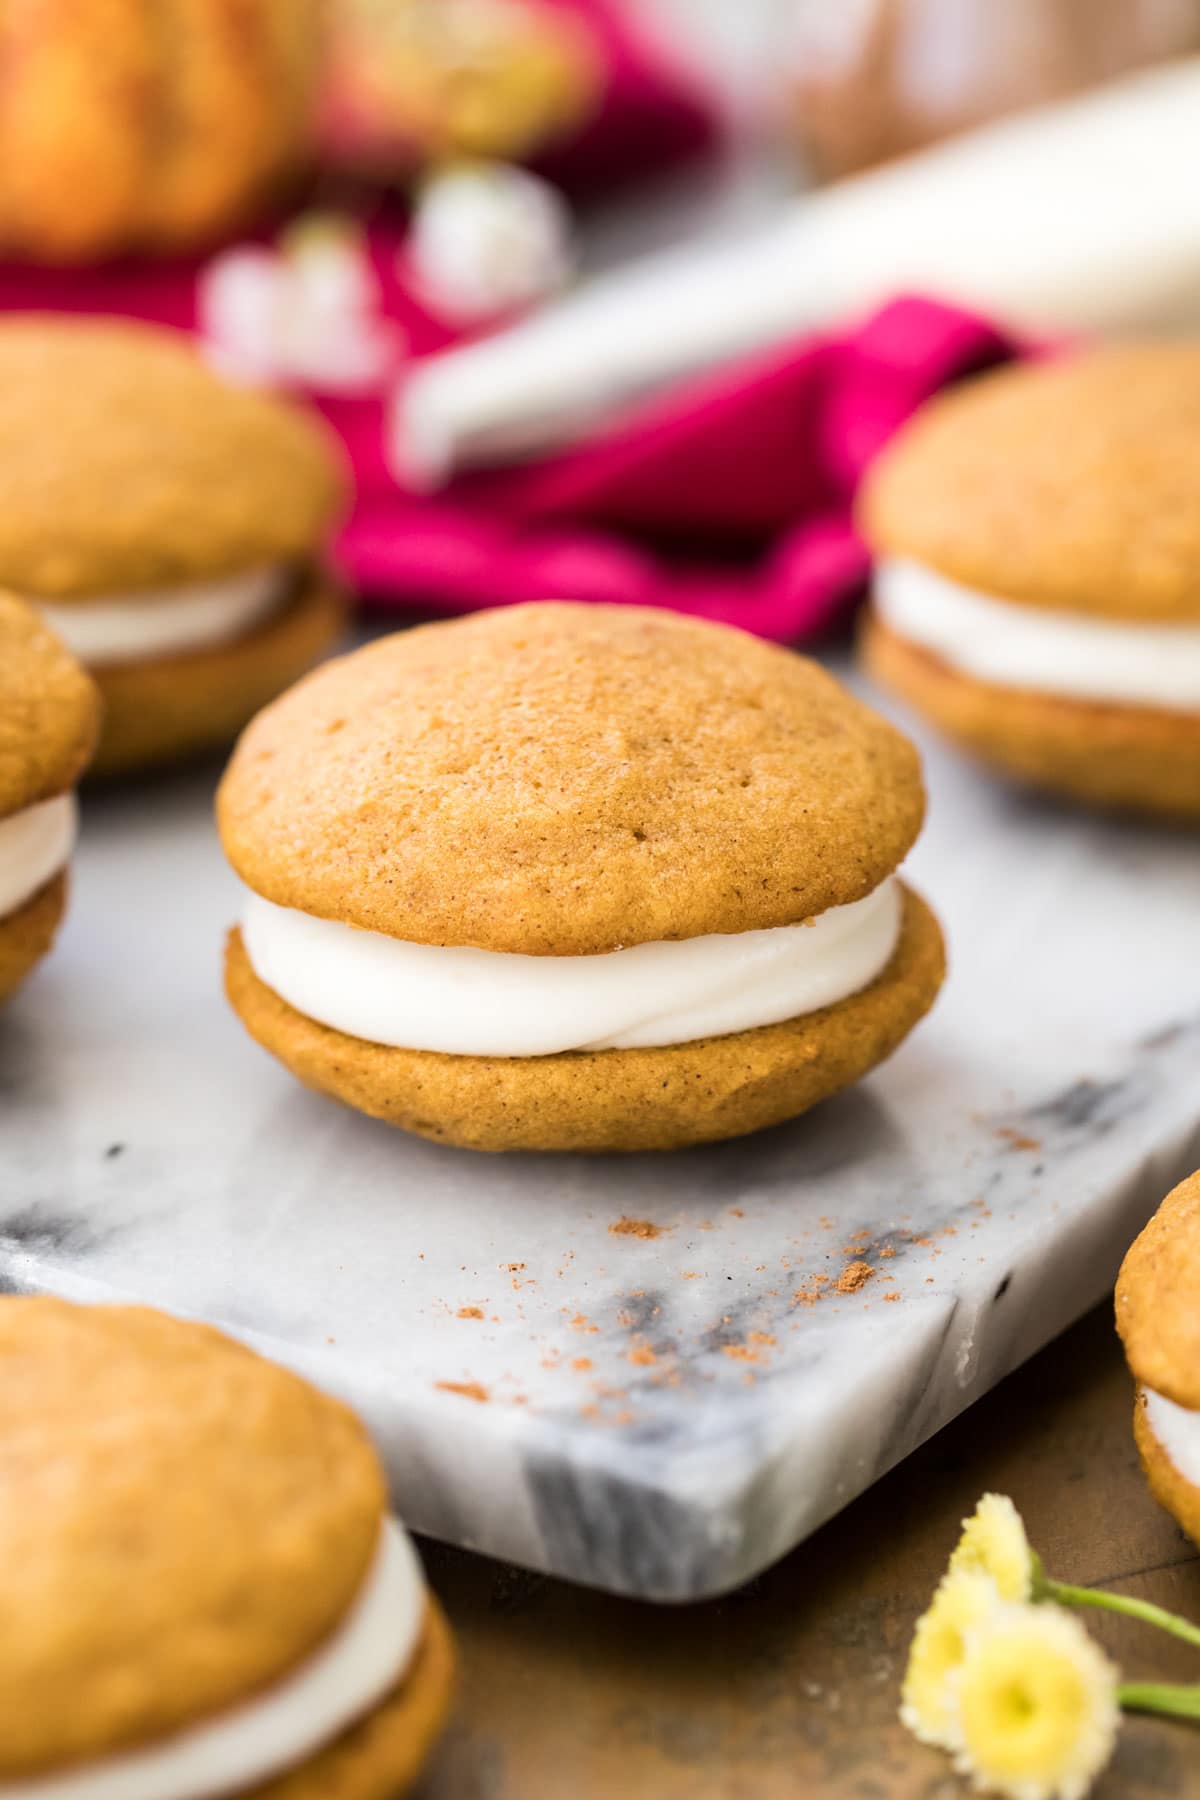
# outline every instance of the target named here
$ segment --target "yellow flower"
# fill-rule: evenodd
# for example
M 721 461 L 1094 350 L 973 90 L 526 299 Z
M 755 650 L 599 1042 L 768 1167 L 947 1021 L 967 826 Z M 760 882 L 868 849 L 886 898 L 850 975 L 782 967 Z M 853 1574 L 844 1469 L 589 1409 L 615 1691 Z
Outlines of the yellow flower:
M 1034 1575 L 1034 1560 L 1019 1511 L 1007 1496 L 988 1493 L 981 1498 L 973 1515 L 964 1521 L 962 1534 L 950 1561 L 950 1570 L 974 1570 L 988 1574 L 995 1583 L 1001 1597 L 1008 1601 L 1023 1601 L 1031 1598 Z
M 1082 1800 L 1112 1754 L 1120 1719 L 1116 1671 L 1077 1620 L 1057 1606 L 1006 1603 L 967 1631 L 965 1655 L 948 1679 L 952 1743 L 959 1771 L 972 1777 L 977 1789 L 1018 1800 Z
M 948 1749 L 952 1743 L 949 1677 L 962 1661 L 967 1633 L 1003 1603 L 992 1579 L 978 1571 L 962 1569 L 948 1573 L 937 1589 L 930 1607 L 918 1622 L 914 1634 L 902 1690 L 900 1719 L 921 1742 Z

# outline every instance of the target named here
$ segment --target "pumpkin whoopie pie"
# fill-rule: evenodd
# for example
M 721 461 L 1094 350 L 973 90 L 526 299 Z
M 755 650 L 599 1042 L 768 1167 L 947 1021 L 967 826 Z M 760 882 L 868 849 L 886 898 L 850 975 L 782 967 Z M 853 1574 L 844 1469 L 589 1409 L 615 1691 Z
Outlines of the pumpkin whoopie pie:
M 74 787 L 94 750 L 99 730 L 101 701 L 93 683 L 65 647 L 32 609 L 11 595 L 0 593 L 0 1002 L 4 1001 L 51 945 L 65 906 L 68 864 L 77 826 Z
M 944 976 L 941 932 L 925 904 L 895 876 L 924 819 L 918 755 L 906 740 L 814 663 L 730 629 L 641 608 L 539 603 L 400 633 L 323 667 L 262 713 L 243 736 L 220 788 L 217 813 L 226 853 L 252 894 L 227 953 L 227 992 L 250 1032 L 306 1083 L 417 1134 L 479 1149 L 608 1150 L 663 1149 L 739 1135 L 792 1117 L 866 1073 L 897 1046 L 930 1005 Z
M 1198 1172 L 1174 1189 L 1130 1249 L 1121 1268 L 1116 1290 L 1116 1317 L 1129 1365 L 1138 1385 L 1133 1430 L 1151 1491 L 1198 1544 L 1200 1540 L 1200 1311 L 1196 1297 L 1200 1274 L 1200 1176 Z
M 874 465 L 861 496 L 861 520 L 877 558 L 873 604 L 865 631 L 866 660 L 880 680 L 909 699 L 951 738 L 992 765 L 1040 787 L 1087 802 L 1176 819 L 1200 820 L 1200 342 L 1111 346 L 990 373 L 936 398 L 901 431 Z
M 105 726 L 95 768 L 106 773 L 168 760 L 228 743 L 261 705 L 307 669 L 335 639 L 343 612 L 320 557 L 342 494 L 341 465 L 321 424 L 280 400 L 225 385 L 182 335 L 136 323 L 13 314 L 0 321 L 0 581 L 33 602 L 94 675 L 105 699 Z
M 0 1790 L 52 1800 L 330 1800 L 392 1800 L 414 1781 L 444 1721 L 454 1670 L 449 1634 L 405 1533 L 387 1513 L 382 1470 L 365 1432 L 347 1408 L 214 1330 L 135 1306 L 77 1306 L 45 1297 L 0 1299 L 0 1428 L 6 1468 L 0 1499 L 0 1544 L 6 1570 L 6 1629 L 0 1642 Z

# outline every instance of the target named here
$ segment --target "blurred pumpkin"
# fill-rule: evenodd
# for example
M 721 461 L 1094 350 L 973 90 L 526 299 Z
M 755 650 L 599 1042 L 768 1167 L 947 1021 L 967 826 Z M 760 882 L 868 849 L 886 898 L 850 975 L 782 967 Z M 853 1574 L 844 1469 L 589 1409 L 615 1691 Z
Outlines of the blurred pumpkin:
M 260 208 L 308 158 L 319 53 L 320 0 L 7 0 L 0 8 L 0 245 L 6 252 L 48 261 L 88 261 L 129 250 L 176 250 L 203 244 L 233 229 Z
M 321 116 L 324 153 L 333 162 L 376 177 L 406 176 L 433 163 L 464 157 L 520 160 L 584 123 L 598 100 L 603 70 L 601 50 L 581 17 L 538 0 L 328 0 L 328 47 Z

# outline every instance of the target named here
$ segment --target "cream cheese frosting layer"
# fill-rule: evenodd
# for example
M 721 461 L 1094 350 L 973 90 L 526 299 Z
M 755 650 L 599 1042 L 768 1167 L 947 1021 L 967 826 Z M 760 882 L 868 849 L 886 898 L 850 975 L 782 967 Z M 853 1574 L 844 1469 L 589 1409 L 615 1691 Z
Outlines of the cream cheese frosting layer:
M 359 1039 L 398 1048 L 468 1055 L 527 1057 L 581 1050 L 627 1049 L 677 1044 L 769 1025 L 835 1004 L 868 986 L 886 968 L 899 938 L 903 901 L 900 883 L 891 876 L 862 900 L 830 910 L 805 923 L 757 931 L 642 944 L 596 956 L 548 957 L 416 944 L 278 906 L 255 894 L 250 895 L 241 925 L 246 953 L 258 978 L 307 1018 Z
M 67 865 L 75 842 L 78 815 L 75 795 L 68 793 L 0 819 L 0 920 L 15 913 Z
M 1002 600 L 960 585 L 924 565 L 900 559 L 882 561 L 875 575 L 873 604 L 886 627 L 963 673 L 994 684 L 1084 700 L 1189 711 L 1200 710 L 1200 626 L 1114 622 Z
M 245 1792 L 280 1772 L 299 1766 L 373 1709 L 409 1668 L 419 1645 L 427 1603 L 423 1576 L 410 1540 L 395 1519 L 384 1522 L 375 1560 L 352 1611 L 336 1633 L 297 1670 L 243 1706 L 154 1744 L 57 1773 L 0 1784 L 2 1800 L 217 1800 Z
M 95 596 L 69 604 L 37 601 L 38 608 L 45 620 L 82 662 L 91 666 L 142 661 L 218 647 L 240 638 L 282 606 L 289 584 L 290 570 L 275 564 L 222 580 L 136 593 Z
M 1146 1419 L 1162 1450 L 1181 1477 L 1192 1485 L 1200 1489 L 1200 1413 L 1182 1407 L 1150 1389 L 1143 1389 Z

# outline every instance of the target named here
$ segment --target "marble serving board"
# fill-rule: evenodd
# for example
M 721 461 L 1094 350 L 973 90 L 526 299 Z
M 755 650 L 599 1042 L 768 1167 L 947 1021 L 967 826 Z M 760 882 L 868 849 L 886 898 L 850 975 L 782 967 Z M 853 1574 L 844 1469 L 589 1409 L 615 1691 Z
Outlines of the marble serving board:
M 85 1299 L 133 1297 L 217 1322 L 354 1402 L 384 1448 L 401 1513 L 418 1530 L 588 1584 L 661 1600 L 686 1600 L 728 1589 L 768 1565 L 1103 1295 L 1130 1238 L 1170 1183 L 1200 1159 L 1200 847 L 1189 837 L 1094 821 L 1012 793 L 927 746 L 932 820 L 909 868 L 947 924 L 952 977 L 933 1015 L 883 1071 L 805 1119 L 750 1140 L 668 1157 L 486 1158 L 411 1140 L 305 1092 L 245 1037 L 219 991 L 220 940 L 239 903 L 209 821 L 213 771 L 88 796 L 71 916 L 57 952 L 0 1021 L 0 1282 Z

